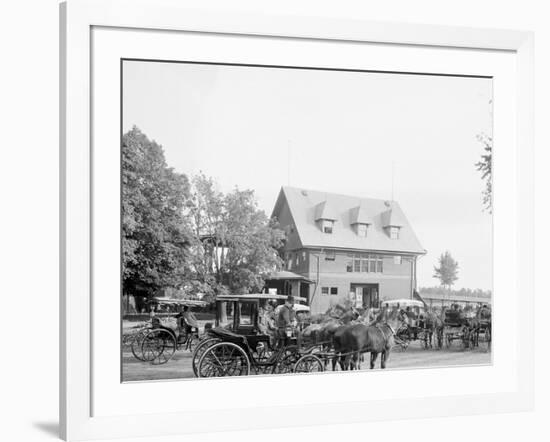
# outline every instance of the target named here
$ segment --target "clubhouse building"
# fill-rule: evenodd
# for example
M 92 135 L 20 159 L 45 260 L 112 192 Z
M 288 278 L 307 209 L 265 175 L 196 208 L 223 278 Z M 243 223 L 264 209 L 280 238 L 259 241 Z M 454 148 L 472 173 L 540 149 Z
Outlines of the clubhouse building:
M 290 293 L 307 299 L 313 313 L 325 312 L 330 306 L 349 298 L 359 307 L 377 307 L 381 301 L 392 299 L 411 298 L 417 285 L 416 270 L 418 257 L 426 253 L 397 202 L 349 196 L 289 187 L 282 187 L 272 213 L 287 234 L 287 240 L 284 247 L 285 270 L 304 278 L 295 278 L 288 288 Z

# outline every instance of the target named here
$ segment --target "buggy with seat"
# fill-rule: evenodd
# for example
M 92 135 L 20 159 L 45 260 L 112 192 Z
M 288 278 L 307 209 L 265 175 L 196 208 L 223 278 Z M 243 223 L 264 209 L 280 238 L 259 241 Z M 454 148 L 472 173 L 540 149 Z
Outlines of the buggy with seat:
M 404 350 L 414 341 L 420 341 L 423 347 L 427 349 L 431 347 L 431 338 L 434 331 L 428 327 L 426 319 L 427 314 L 425 304 L 421 301 L 410 299 L 395 299 L 384 301 L 381 305 L 391 310 L 396 308 L 400 310 L 402 319 L 402 323 L 394 337 L 395 342 Z M 440 341 L 436 335 L 436 346 Z
M 194 372 L 197 377 L 209 377 L 238 376 L 262 373 L 287 373 L 293 371 L 294 366 L 301 354 L 298 346 L 296 330 L 292 328 L 287 329 L 287 342 L 283 345 L 276 347 L 274 335 L 265 324 L 263 319 L 270 314 L 270 309 L 273 302 L 282 304 L 287 296 L 274 294 L 246 294 L 244 295 L 219 295 L 216 300 L 216 326 L 208 331 L 208 337 L 201 342 L 194 350 L 192 363 Z M 295 297 L 295 301 L 305 301 L 305 298 Z
M 161 319 L 167 319 L 160 316 L 151 318 L 150 324 L 143 325 L 133 337 L 130 343 L 131 350 L 135 358 L 141 361 L 156 364 L 165 364 L 171 359 L 177 350 L 186 350 L 193 351 L 196 345 L 200 341 L 198 328 L 190 329 L 184 323 L 178 324 L 178 322 L 172 324 Z M 205 301 L 191 300 L 165 299 L 155 299 L 156 304 L 169 304 L 175 306 L 184 306 L 193 307 L 206 305 Z M 173 316 L 167 318 L 172 320 Z

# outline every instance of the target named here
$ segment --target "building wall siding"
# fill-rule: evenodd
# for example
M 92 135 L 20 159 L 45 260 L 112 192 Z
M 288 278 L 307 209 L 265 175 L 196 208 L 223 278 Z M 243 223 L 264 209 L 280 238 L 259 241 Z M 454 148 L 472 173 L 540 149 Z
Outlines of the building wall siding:
M 312 313 L 318 313 L 323 312 L 333 305 L 350 298 L 350 294 L 351 284 L 360 284 L 364 283 L 373 284 L 378 284 L 380 301 L 394 299 L 407 298 L 411 298 L 411 282 L 410 278 L 404 277 L 378 277 L 366 278 L 360 279 L 345 275 L 347 277 L 336 277 L 332 274 L 320 274 L 319 281 L 319 285 L 316 289 L 315 284 L 310 285 L 310 296 L 309 296 Z M 329 287 L 329 294 L 331 287 L 338 287 L 338 295 L 322 294 L 322 287 Z
M 280 228 L 286 231 L 287 236 L 287 240 L 285 246 L 285 250 L 295 250 L 301 248 L 301 244 L 299 236 L 290 211 L 288 205 L 284 204 L 279 214 L 277 219 L 279 223 Z
M 351 284 L 379 284 L 379 299 L 382 301 L 391 299 L 410 298 L 413 285 L 413 270 L 411 257 L 402 257 L 401 264 L 395 264 L 393 255 L 383 255 L 383 273 L 369 272 L 347 272 L 348 253 L 343 251 L 336 251 L 334 260 L 326 260 L 327 251 L 307 249 L 301 249 L 291 253 L 293 265 L 289 270 L 302 275 L 315 282 L 319 281 L 319 285 L 311 284 L 309 290 L 309 297 L 312 313 L 318 313 L 326 311 L 330 306 L 350 298 Z M 337 295 L 322 295 L 322 287 L 328 287 L 330 292 L 330 287 L 335 287 L 339 290 Z M 299 263 L 296 264 L 296 252 L 300 255 Z M 317 269 L 317 255 L 319 259 L 319 273 Z

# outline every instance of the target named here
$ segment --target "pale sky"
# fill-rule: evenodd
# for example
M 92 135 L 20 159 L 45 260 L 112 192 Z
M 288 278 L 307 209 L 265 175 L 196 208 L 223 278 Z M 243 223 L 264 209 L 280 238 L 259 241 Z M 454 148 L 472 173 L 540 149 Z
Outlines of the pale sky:
M 460 265 L 459 278 L 454 288 L 492 289 L 492 217 L 482 210 L 481 194 L 484 184 L 474 166 L 483 150 L 475 135 L 492 133 L 491 99 L 493 83 L 490 79 L 249 67 L 125 61 L 123 76 L 123 128 L 125 132 L 136 124 L 148 137 L 163 145 L 168 165 L 189 176 L 201 171 L 217 180 L 224 192 L 236 187 L 255 190 L 259 206 L 270 215 L 281 186 L 287 185 L 363 197 L 390 199 L 392 194 L 392 163 L 394 172 L 393 196 L 400 204 L 427 253 L 418 263 L 419 286 L 434 286 L 440 283 L 431 276 L 439 255 L 448 249 Z

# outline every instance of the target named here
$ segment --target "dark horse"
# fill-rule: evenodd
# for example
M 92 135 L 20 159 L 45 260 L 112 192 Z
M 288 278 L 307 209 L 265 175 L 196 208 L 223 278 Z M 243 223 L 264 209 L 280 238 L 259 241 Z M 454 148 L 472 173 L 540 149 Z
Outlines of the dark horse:
M 333 342 L 335 354 L 332 363 L 333 370 L 335 370 L 337 362 L 342 370 L 355 369 L 360 369 L 361 355 L 366 352 L 370 352 L 370 369 L 374 368 L 378 355 L 381 354 L 381 368 L 384 369 L 392 347 L 395 345 L 394 337 L 395 331 L 399 326 L 401 321 L 397 309 L 389 313 L 386 308 L 377 319 L 375 323 L 371 325 L 366 325 L 361 323 L 340 326 L 334 333 Z

